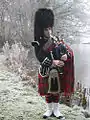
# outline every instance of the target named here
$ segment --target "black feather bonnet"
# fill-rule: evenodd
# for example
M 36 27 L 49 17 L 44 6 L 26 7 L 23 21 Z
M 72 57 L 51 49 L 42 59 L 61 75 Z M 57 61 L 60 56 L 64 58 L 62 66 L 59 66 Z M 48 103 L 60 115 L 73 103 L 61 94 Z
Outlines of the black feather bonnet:
M 35 41 L 39 41 L 40 43 L 40 38 L 43 38 L 43 32 L 44 28 L 52 27 L 50 28 L 52 28 L 54 24 L 54 15 L 52 10 L 47 8 L 41 8 L 37 10 L 35 14 L 34 25 L 34 39 Z

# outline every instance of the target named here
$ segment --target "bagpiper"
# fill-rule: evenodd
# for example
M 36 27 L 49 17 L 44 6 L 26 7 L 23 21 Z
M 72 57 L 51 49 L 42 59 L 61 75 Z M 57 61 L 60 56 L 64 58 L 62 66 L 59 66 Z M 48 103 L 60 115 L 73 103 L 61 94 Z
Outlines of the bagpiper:
M 61 39 L 60 43 L 57 38 L 52 35 L 53 34 L 54 18 L 54 14 L 52 10 L 47 8 L 41 8 L 37 10 L 35 14 L 34 25 L 34 42 L 32 42 L 32 46 L 34 46 L 35 50 L 35 54 L 37 58 L 40 63 L 40 67 L 38 73 L 38 91 L 40 95 L 41 96 L 45 96 L 45 98 L 47 105 L 47 109 L 45 113 L 43 114 L 43 118 L 47 118 L 53 115 L 57 118 L 62 119 L 66 119 L 60 111 L 59 106 L 59 102 L 60 94 L 63 93 L 64 93 L 65 96 L 70 95 L 74 92 L 74 57 L 72 49 L 66 44 Z

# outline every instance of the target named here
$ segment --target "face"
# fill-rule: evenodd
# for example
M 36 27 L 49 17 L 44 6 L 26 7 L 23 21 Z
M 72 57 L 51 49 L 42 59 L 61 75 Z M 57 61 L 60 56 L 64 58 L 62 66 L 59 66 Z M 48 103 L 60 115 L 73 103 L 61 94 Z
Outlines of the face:
M 44 28 L 44 35 L 46 38 L 50 38 L 50 36 L 52 33 L 52 28 L 50 27 L 46 28 Z

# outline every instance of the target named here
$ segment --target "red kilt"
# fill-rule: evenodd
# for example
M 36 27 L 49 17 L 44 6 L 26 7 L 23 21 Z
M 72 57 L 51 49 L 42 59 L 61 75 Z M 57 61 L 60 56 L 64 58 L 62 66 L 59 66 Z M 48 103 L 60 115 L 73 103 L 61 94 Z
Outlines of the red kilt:
M 60 76 L 60 87 L 61 89 L 60 94 L 61 92 L 64 93 L 65 97 L 67 95 L 71 95 L 74 91 L 74 57 L 72 49 L 68 46 L 66 45 L 68 52 L 70 53 L 70 57 L 67 58 L 67 61 L 65 61 L 64 70 L 63 74 L 61 75 Z M 48 84 L 48 77 L 50 76 L 45 77 L 47 78 L 42 78 L 42 77 L 39 73 L 38 76 L 38 80 L 39 78 L 38 85 L 38 91 L 41 96 L 45 96 L 47 93 L 49 85 Z
M 39 73 L 38 76 L 38 91 L 41 96 L 43 96 L 47 94 L 49 86 L 48 81 L 49 76 L 45 77 L 42 77 Z

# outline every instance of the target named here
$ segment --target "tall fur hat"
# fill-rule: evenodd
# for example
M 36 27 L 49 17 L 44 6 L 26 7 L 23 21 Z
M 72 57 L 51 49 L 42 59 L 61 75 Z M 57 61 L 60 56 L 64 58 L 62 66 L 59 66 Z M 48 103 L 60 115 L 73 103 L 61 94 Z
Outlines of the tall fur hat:
M 43 32 L 44 28 L 51 27 L 53 27 L 54 23 L 54 15 L 52 10 L 50 9 L 44 8 L 40 8 L 39 10 L 38 8 L 38 12 L 37 10 L 35 14 L 34 25 L 34 39 L 39 41 L 40 37 L 43 37 Z

